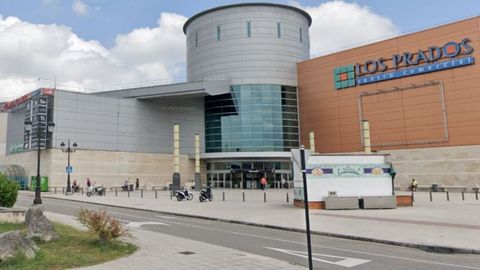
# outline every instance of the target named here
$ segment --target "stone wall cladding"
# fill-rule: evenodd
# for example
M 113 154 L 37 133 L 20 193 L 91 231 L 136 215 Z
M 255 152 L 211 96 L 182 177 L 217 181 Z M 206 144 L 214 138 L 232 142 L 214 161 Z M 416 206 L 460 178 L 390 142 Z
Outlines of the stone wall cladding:
M 464 186 L 470 189 L 477 184 L 480 185 L 480 146 L 469 146 L 445 147 L 394 150 L 381 151 L 382 154 L 390 154 L 388 160 L 392 162 L 397 172 L 395 180 L 395 186 L 408 187 L 414 177 L 419 183 L 419 185 L 430 185 L 434 183 L 441 185 L 454 186 Z

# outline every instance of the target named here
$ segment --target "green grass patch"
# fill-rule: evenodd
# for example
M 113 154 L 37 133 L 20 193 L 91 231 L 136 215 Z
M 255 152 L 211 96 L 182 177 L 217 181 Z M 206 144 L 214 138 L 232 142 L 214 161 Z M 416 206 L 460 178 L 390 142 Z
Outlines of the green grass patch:
M 8 223 L 0 223 L 0 234 L 8 231 L 17 230 L 25 230 L 25 226 L 24 224 Z
M 96 237 L 86 232 L 77 230 L 69 226 L 53 223 L 54 226 L 60 236 L 59 240 L 50 242 L 36 241 L 40 249 L 35 258 L 31 260 L 27 260 L 23 256 L 18 255 L 13 259 L 0 264 L 0 269 L 5 270 L 21 269 L 24 270 L 55 270 L 71 268 L 98 264 L 119 258 L 133 253 L 138 248 L 131 244 L 118 241 L 114 241 L 104 244 L 99 243 Z M 0 224 L 0 232 L 8 228 L 7 230 L 22 229 L 25 225 L 13 224 Z

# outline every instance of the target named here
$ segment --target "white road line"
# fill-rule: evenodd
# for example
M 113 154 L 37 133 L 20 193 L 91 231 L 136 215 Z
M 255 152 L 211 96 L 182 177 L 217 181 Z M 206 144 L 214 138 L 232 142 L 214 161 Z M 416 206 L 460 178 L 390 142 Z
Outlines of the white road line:
M 176 217 L 170 216 L 156 215 L 156 217 L 165 219 L 169 219 L 182 220 L 191 222 L 195 223 L 208 225 L 212 224 L 211 222 L 197 221 L 191 219 L 193 218 L 188 218 Z
M 148 222 L 129 222 L 126 226 L 134 228 L 139 228 L 144 225 L 159 225 L 170 226 L 169 224 L 158 222 L 146 221 Z
M 390 255 L 374 253 L 362 251 L 340 248 L 318 245 L 311 245 L 314 247 L 329 249 L 347 252 L 361 254 L 394 259 L 412 262 L 418 262 L 428 264 L 461 268 L 467 269 L 480 270 L 480 267 L 475 267 L 463 265 L 435 262 L 424 260 L 407 258 Z M 225 230 L 206 227 L 191 224 L 169 221 L 169 223 L 172 223 L 186 226 L 196 228 L 213 231 L 217 231 L 239 235 L 262 239 L 272 240 L 277 241 L 305 246 L 304 242 L 293 241 L 258 235 L 235 232 Z M 138 219 L 144 219 L 159 220 L 153 218 L 143 217 L 115 212 L 113 211 L 108 211 L 111 213 L 117 213 L 121 215 L 129 216 L 134 217 Z M 56 204 L 59 205 L 66 207 L 64 204 Z
M 312 253 L 312 260 L 344 267 L 349 268 L 353 267 L 370 262 L 371 260 L 360 259 L 347 257 L 330 255 L 326 254 L 316 253 Z M 307 252 L 291 250 L 275 248 L 271 247 L 265 247 L 265 248 L 292 255 L 308 259 Z M 319 257 L 323 257 L 337 259 L 342 259 L 333 261 L 317 258 Z

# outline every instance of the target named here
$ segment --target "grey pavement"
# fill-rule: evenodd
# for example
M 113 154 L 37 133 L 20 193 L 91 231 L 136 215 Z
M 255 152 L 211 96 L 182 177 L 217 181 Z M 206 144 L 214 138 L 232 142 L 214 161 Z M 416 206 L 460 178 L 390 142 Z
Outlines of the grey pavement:
M 129 228 L 134 238 L 125 240 L 131 242 L 138 246 L 139 250 L 133 254 L 127 257 L 94 266 L 78 268 L 84 270 L 108 270 L 113 269 L 124 270 L 139 269 L 137 270 L 151 269 L 243 269 L 247 266 L 252 269 L 290 270 L 301 269 L 305 269 L 305 267 L 266 257 L 201 242 L 141 229 Z M 81 229 L 85 228 L 74 217 L 70 216 L 47 212 L 46 215 L 49 220 L 66 224 Z M 185 255 L 180 252 L 189 252 L 193 254 Z
M 443 247 L 470 252 L 480 253 L 480 201 L 475 199 L 475 194 L 467 193 L 463 202 L 460 193 L 450 193 L 450 201 L 446 201 L 446 193 L 433 193 L 433 202 L 429 202 L 429 192 L 416 192 L 414 207 L 403 207 L 395 209 L 373 210 L 311 210 L 310 214 L 312 231 L 322 234 L 341 236 L 356 239 L 366 239 L 370 241 L 387 242 L 394 242 L 399 245 L 437 247 Z M 131 192 L 129 198 L 127 192 L 108 192 L 106 197 L 89 197 L 79 194 L 67 196 L 63 194 L 43 193 L 44 197 L 82 201 L 101 204 L 184 215 L 198 216 L 222 220 L 270 226 L 296 230 L 301 230 L 305 229 L 304 209 L 294 208 L 292 190 L 266 190 L 267 202 L 264 202 L 264 193 L 260 190 L 246 190 L 214 189 L 214 201 L 200 204 L 196 193 L 193 201 L 178 201 L 174 198 L 170 199 L 169 191 L 158 191 L 156 199 L 153 191 L 144 192 L 142 199 L 139 191 Z M 243 192 L 245 192 L 246 202 L 243 202 Z M 288 192 L 290 202 L 285 201 Z M 223 192 L 225 192 L 225 201 L 223 201 Z

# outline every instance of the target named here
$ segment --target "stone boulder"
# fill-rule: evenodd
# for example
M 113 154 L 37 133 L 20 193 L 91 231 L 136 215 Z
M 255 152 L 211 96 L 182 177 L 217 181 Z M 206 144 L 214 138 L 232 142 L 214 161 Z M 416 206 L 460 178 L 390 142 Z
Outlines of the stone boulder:
M 57 240 L 59 237 L 53 226 L 43 214 L 42 207 L 35 206 L 30 208 L 29 208 L 25 216 L 25 223 L 27 227 L 27 236 L 31 238 L 32 237 L 38 237 L 44 241 L 48 242 L 52 240 Z
M 33 240 L 26 238 L 21 235 L 19 229 L 14 231 L 6 232 L 0 235 L 0 262 L 13 257 L 19 252 L 25 254 L 26 258 L 31 259 L 35 257 L 35 254 L 39 249 Z

